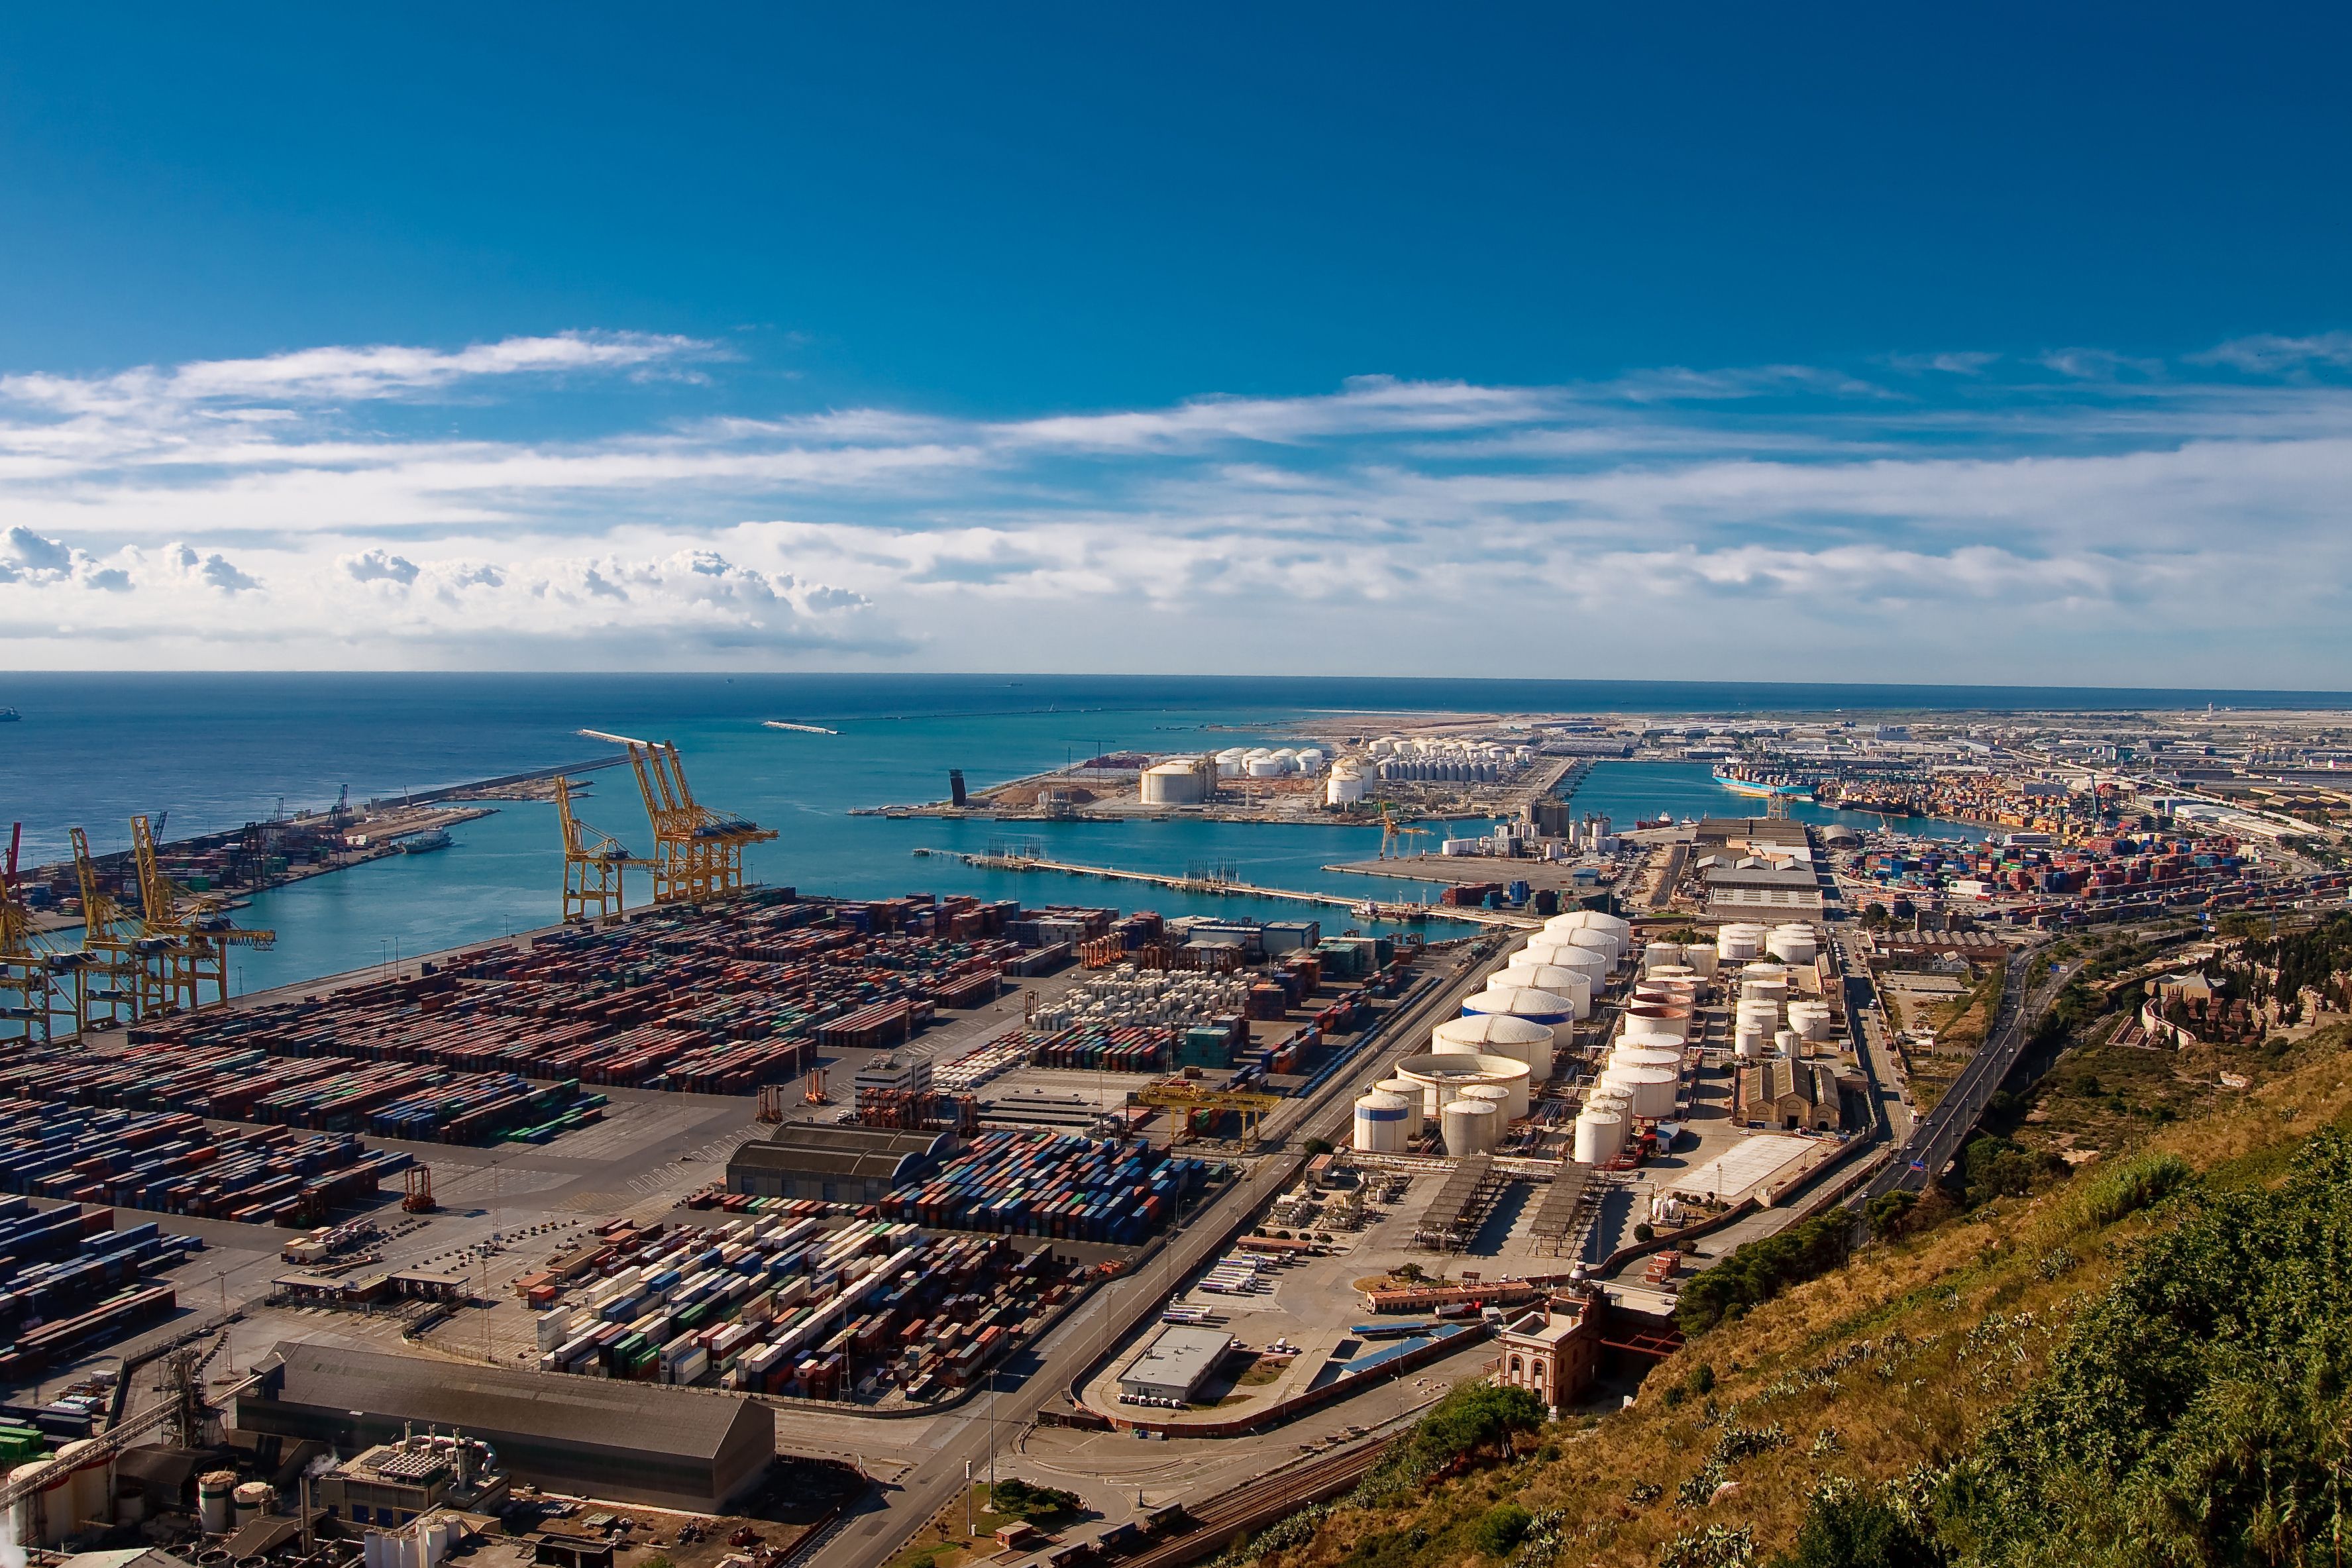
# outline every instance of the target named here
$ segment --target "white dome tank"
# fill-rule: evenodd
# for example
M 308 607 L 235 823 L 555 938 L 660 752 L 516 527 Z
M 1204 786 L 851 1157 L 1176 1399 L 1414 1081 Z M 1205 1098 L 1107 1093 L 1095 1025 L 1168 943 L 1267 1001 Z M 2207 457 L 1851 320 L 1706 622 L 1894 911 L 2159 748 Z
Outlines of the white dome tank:
M 1796 924 L 1786 924 L 1773 928 L 1767 939 L 1767 950 L 1788 964 L 1811 966 L 1815 960 L 1818 953 L 1818 943 L 1813 932 L 1809 926 Z
M 1499 1119 L 1507 1121 L 1509 1117 L 1510 1090 L 1496 1084 L 1472 1084 L 1459 1091 L 1459 1098 L 1465 1100 L 1479 1100 L 1494 1104 Z
M 1526 1063 L 1532 1082 L 1549 1081 L 1555 1059 L 1558 1028 L 1538 1020 L 1507 1013 L 1481 1013 L 1447 1020 L 1432 1030 L 1432 1053 L 1485 1053 L 1512 1058 Z
M 1373 1086 L 1376 1091 L 1402 1097 L 1407 1104 L 1407 1134 L 1409 1137 L 1420 1135 L 1425 1125 L 1422 1086 L 1401 1079 L 1391 1078 L 1381 1081 Z
M 1623 1147 L 1627 1124 L 1622 1118 L 1604 1109 L 1588 1108 L 1578 1115 L 1575 1125 L 1573 1156 L 1578 1163 L 1601 1166 L 1615 1158 Z
M 1552 1030 L 1552 1043 L 1555 1051 L 1570 1045 L 1576 1011 L 1572 999 L 1549 992 L 1524 987 L 1497 987 L 1490 981 L 1487 988 L 1464 1000 L 1463 1017 L 1507 1015 L 1546 1026 Z M 1549 1062 L 1542 1063 L 1542 1076 L 1549 1077 Z
M 1361 1153 L 1400 1154 L 1405 1152 L 1411 1107 L 1405 1096 L 1376 1091 L 1360 1097 L 1354 1103 L 1353 1148 Z
M 1632 1094 L 1634 1115 L 1648 1120 L 1670 1119 L 1676 1112 L 1679 1073 L 1665 1067 L 1612 1067 L 1605 1071 L 1601 1082 L 1625 1089 Z
M 1424 1086 L 1424 1114 L 1459 1097 L 1460 1090 L 1474 1082 L 1497 1083 L 1514 1091 L 1509 1112 L 1512 1119 L 1528 1115 L 1529 1105 L 1529 1071 L 1526 1062 L 1503 1055 L 1451 1051 L 1411 1057 L 1397 1065 L 1397 1077 Z
M 1445 1103 L 1442 1113 L 1442 1134 L 1448 1153 L 1458 1157 L 1475 1154 L 1493 1152 L 1499 1145 L 1499 1113 L 1492 1102 L 1459 1099 Z
M 1594 981 L 1587 969 L 1529 959 L 1521 954 L 1487 981 L 1490 988 L 1501 983 L 1548 991 L 1570 999 L 1576 1020 L 1590 1019 Z
M 1679 1071 L 1683 1056 L 1679 1050 L 1633 1043 L 1622 1043 L 1612 1051 L 1609 1059 L 1609 1066 L 1644 1067 L 1664 1067 Z
M 1810 1041 L 1820 1042 L 1827 1040 L 1831 1037 L 1832 1019 L 1832 1009 L 1826 1002 L 1802 999 L 1788 1003 L 1786 1010 L 1789 1023 Z
M 1761 926 L 1750 925 L 1730 925 L 1718 929 L 1715 951 L 1720 963 L 1742 963 L 1755 959 L 1761 948 L 1764 935 Z

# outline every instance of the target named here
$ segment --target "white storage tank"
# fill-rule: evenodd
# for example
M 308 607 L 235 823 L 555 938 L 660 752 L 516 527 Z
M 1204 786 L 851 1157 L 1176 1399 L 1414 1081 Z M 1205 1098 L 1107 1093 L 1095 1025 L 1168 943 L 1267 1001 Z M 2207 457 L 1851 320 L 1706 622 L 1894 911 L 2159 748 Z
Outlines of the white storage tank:
M 1743 963 L 1754 960 L 1760 951 L 1764 936 L 1763 929 L 1760 925 L 1739 924 L 1725 925 L 1718 930 L 1715 950 L 1720 963 Z
M 1449 1051 L 1409 1058 L 1398 1064 L 1397 1077 L 1423 1086 L 1424 1114 L 1435 1114 L 1442 1106 L 1459 1097 L 1459 1091 L 1472 1083 L 1487 1082 L 1499 1084 L 1514 1092 L 1509 1113 L 1511 1118 L 1525 1117 L 1529 1108 L 1529 1071 L 1526 1062 L 1503 1055 Z
M 1486 988 L 1466 998 L 1462 1005 L 1464 1017 L 1501 1014 L 1523 1019 L 1551 1028 L 1556 1047 L 1567 1045 L 1576 1014 L 1573 1002 L 1568 998 L 1531 988 L 1507 986 L 1498 987 L 1490 980 Z
M 1321 770 L 1325 758 L 1324 753 L 1318 747 L 1306 747 L 1298 750 L 1294 757 L 1294 764 L 1300 772 L 1311 775 Z
M 1406 1097 L 1376 1090 L 1359 1098 L 1354 1103 L 1353 1148 L 1359 1152 L 1399 1155 L 1406 1150 L 1411 1108 Z
M 1503 1013 L 1479 1013 L 1447 1020 L 1432 1029 L 1432 1053 L 1485 1053 L 1511 1058 L 1526 1063 L 1532 1082 L 1549 1081 L 1555 1058 L 1556 1027 L 1536 1019 Z
M 208 1534 L 226 1534 L 233 1529 L 233 1493 L 237 1482 L 234 1471 L 221 1470 L 207 1473 L 200 1478 L 198 1488 L 199 1520 L 202 1531 Z
M 1343 764 L 1334 767 L 1326 783 L 1327 805 L 1342 806 L 1361 802 L 1367 796 L 1367 786 L 1363 775 L 1350 766 Z
M 1488 980 L 1488 986 L 1509 985 L 1548 991 L 1570 999 L 1575 1019 L 1589 1019 L 1594 986 L 1591 974 L 1585 969 L 1531 959 L 1521 953 Z
M 271 1499 L 271 1488 L 266 1483 L 252 1480 L 239 1485 L 233 1490 L 233 1505 L 236 1526 L 239 1529 L 250 1524 L 268 1511 Z
M 1623 1147 L 1627 1125 L 1623 1119 L 1606 1109 L 1586 1108 L 1577 1118 L 1574 1134 L 1573 1158 L 1580 1163 L 1591 1166 L 1602 1166 L 1614 1159 Z
M 1624 1009 L 1624 1015 L 1630 1022 L 1637 1020 L 1649 1026 L 1649 1033 L 1668 1032 L 1682 1040 L 1687 1040 L 1694 1027 L 1695 1014 L 1691 1009 L 1641 1003 L 1636 1003 Z
M 1607 1065 L 1613 1067 L 1664 1067 L 1679 1071 L 1683 1058 L 1681 1050 L 1636 1042 L 1624 1042 L 1613 1049 Z
M 1802 1036 L 1795 1030 L 1784 1029 L 1776 1033 L 1775 1041 L 1780 1051 L 1787 1059 L 1795 1060 L 1804 1055 L 1804 1040 Z
M 1442 1134 L 1447 1152 L 1456 1156 L 1492 1152 L 1499 1145 L 1499 1113 L 1492 1102 L 1459 1098 L 1444 1104 L 1442 1113 Z
M 1791 922 L 1773 928 L 1767 939 L 1767 950 L 1785 963 L 1809 966 L 1815 962 L 1818 951 L 1817 939 L 1811 927 Z
M 1671 1119 L 1676 1112 L 1679 1074 L 1672 1069 L 1662 1067 L 1612 1067 L 1603 1071 L 1602 1083 L 1624 1089 L 1631 1094 L 1635 1116 L 1649 1120 Z
M 1472 1084 L 1459 1091 L 1459 1099 L 1483 1101 L 1495 1105 L 1498 1119 L 1498 1137 L 1501 1131 L 1500 1123 L 1509 1120 L 1510 1090 L 1496 1084 Z
M 1408 1137 L 1417 1136 L 1423 1131 L 1426 1122 L 1423 1113 L 1423 1091 L 1422 1086 L 1401 1079 L 1390 1078 L 1374 1084 L 1375 1091 L 1402 1097 L 1406 1103 L 1407 1110 L 1406 1126 Z
M 1828 1003 L 1817 1000 L 1799 999 L 1789 1003 L 1786 1009 L 1789 1024 L 1810 1041 L 1820 1042 L 1827 1040 L 1831 1036 L 1832 1021 L 1832 1010 Z

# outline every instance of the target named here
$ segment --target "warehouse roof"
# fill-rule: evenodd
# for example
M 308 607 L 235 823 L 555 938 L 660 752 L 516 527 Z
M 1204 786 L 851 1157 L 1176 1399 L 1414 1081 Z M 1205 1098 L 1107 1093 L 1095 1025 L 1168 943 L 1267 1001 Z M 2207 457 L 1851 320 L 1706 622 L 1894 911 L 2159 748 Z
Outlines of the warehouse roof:
M 947 1156 L 956 1144 L 952 1132 L 914 1132 L 838 1124 L 788 1123 L 740 1145 L 729 1162 L 731 1168 L 751 1168 L 839 1178 L 893 1180 L 927 1162 Z
M 273 1393 L 277 1402 L 370 1415 L 480 1434 L 509 1433 L 614 1446 L 703 1460 L 716 1459 L 739 1423 L 749 1420 L 772 1426 L 772 1415 L 747 1399 L 672 1390 L 633 1382 L 544 1375 L 313 1343 L 280 1342 L 270 1356 L 283 1370 Z
M 1218 1365 L 1234 1343 L 1233 1336 L 1221 1330 L 1187 1326 L 1164 1327 L 1145 1354 L 1120 1375 L 1121 1385 L 1154 1388 L 1177 1387 L 1190 1394 Z

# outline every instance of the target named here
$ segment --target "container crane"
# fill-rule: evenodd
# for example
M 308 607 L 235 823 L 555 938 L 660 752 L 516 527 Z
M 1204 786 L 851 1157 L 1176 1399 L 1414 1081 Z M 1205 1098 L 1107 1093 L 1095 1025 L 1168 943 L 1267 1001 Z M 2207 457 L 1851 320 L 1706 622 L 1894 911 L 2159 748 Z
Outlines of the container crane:
M 58 963 L 59 956 L 41 935 L 23 897 L 17 871 L 22 830 L 21 822 L 13 825 L 5 862 L 0 863 L 0 1040 L 49 1042 L 55 1014 L 76 1010 L 59 994 L 59 976 L 69 973 L 79 978 L 79 969 Z
M 739 815 L 717 811 L 699 803 L 692 794 L 675 743 L 646 741 L 585 729 L 582 734 L 625 747 L 641 789 L 656 841 L 654 901 L 657 904 L 699 901 L 740 891 L 743 885 L 742 853 L 746 845 L 776 840 L 780 834 Z
M 150 977 L 153 949 L 141 932 L 138 922 L 103 885 L 84 830 L 74 826 L 69 834 L 84 915 L 76 1019 L 82 1033 L 141 1021 L 150 1011 L 154 988 Z
M 565 854 L 562 917 L 564 923 L 592 921 L 625 909 L 625 871 L 629 866 L 651 867 L 656 862 L 634 857 L 617 839 L 581 821 L 572 811 L 569 779 L 560 775 L 554 779 L 555 800 Z
M 156 833 L 144 814 L 131 818 L 134 857 L 142 906 L 142 922 L 147 937 L 157 944 L 156 962 L 146 971 L 152 982 L 150 1013 L 160 1014 L 197 1010 L 205 1005 L 203 992 L 209 984 L 215 1003 L 226 1002 L 228 993 L 227 955 L 229 947 L 242 946 L 267 948 L 274 944 L 275 931 L 235 927 L 218 900 L 193 894 L 170 881 L 161 871 Z
M 1408 850 L 1403 841 L 1415 837 L 1428 837 L 1430 831 L 1417 826 L 1400 826 L 1394 819 L 1392 807 L 1384 807 L 1381 815 L 1382 837 L 1379 859 L 1405 858 Z

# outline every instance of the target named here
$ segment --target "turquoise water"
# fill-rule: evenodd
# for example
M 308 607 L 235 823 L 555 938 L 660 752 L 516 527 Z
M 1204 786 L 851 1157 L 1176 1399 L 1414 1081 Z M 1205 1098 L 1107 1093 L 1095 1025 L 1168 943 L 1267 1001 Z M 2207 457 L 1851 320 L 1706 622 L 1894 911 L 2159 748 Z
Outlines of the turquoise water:
M 1714 780 L 1709 763 L 1606 761 L 1589 769 L 1570 799 L 1580 814 L 1592 810 L 1608 814 L 1618 828 L 1629 828 L 1636 819 L 1653 820 L 1669 812 L 1678 821 L 1685 817 L 1761 816 L 1766 805 L 1761 798 L 1738 794 Z M 1844 825 L 1859 831 L 1878 831 L 1882 825 L 1878 817 L 1791 800 L 1789 809 L 1791 819 L 1820 826 Z M 1888 820 L 1887 827 L 1919 837 L 1972 842 L 1988 837 L 1985 830 L 1961 823 L 1914 818 Z
M 612 747 L 577 734 L 587 727 L 677 741 L 705 803 L 749 815 L 782 835 L 749 857 L 756 878 L 855 898 L 921 891 L 1194 913 L 1301 914 L 1301 907 L 1215 900 L 1090 879 L 979 871 L 914 848 L 979 852 L 1009 837 L 1035 840 L 1055 858 L 1177 874 L 1218 863 L 1259 884 L 1392 899 L 1415 896 L 1416 884 L 1322 873 L 1320 866 L 1376 852 L 1376 829 L 1183 822 L 983 824 L 849 817 L 850 809 L 944 798 L 949 768 L 961 768 L 975 788 L 1114 748 L 1172 751 L 1297 740 L 1308 716 L 1437 711 L 1688 714 L 2202 703 L 2210 694 L 1615 683 L 1080 676 L 17 674 L 0 680 L 0 701 L 23 710 L 24 722 L 0 727 L 0 823 L 22 821 L 28 863 L 63 858 L 68 827 L 84 824 L 100 853 L 125 848 L 132 812 L 167 813 L 166 837 L 236 827 L 278 809 L 328 805 L 345 784 L 356 801 L 612 755 Z M 451 851 L 383 861 L 261 894 L 239 918 L 279 932 L 277 947 L 236 958 L 238 989 L 283 984 L 553 922 L 562 867 L 551 806 L 505 803 L 494 816 L 457 828 Z M 1626 823 L 1638 814 L 1717 815 L 1742 808 L 1697 765 L 1602 764 L 1576 799 Z M 630 774 L 600 770 L 581 814 L 645 853 L 651 844 Z M 766 730 L 764 718 L 826 724 L 835 737 Z M 1806 820 L 1871 822 L 1800 805 Z M 1350 923 L 1334 908 L 1317 914 L 1329 930 Z

